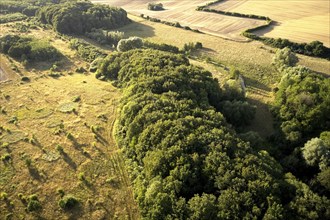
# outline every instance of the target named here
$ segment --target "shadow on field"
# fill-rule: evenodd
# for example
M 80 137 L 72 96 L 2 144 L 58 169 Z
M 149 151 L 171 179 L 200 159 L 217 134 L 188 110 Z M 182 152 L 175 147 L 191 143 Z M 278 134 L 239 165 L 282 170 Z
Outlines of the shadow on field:
M 120 31 L 121 31 L 125 33 L 125 37 L 137 36 L 138 37 L 144 38 L 151 37 L 155 36 L 155 33 L 154 28 L 147 25 L 143 24 L 143 20 L 141 23 L 134 22 L 133 20 L 133 22 L 117 30 Z
M 64 152 L 62 152 L 63 158 L 64 161 L 71 167 L 75 170 L 77 169 L 77 165 L 76 164 L 68 154 Z
M 64 55 L 62 53 L 60 60 L 58 61 L 37 62 L 33 62 L 33 63 L 27 65 L 26 70 L 29 71 L 35 70 L 40 71 L 45 71 L 50 69 L 56 63 L 60 63 L 59 69 L 59 73 L 62 70 L 67 70 L 71 68 L 73 64 L 73 62 Z
M 262 36 L 267 33 L 272 31 L 274 29 L 281 24 L 281 23 L 274 21 L 273 20 L 272 24 L 259 30 L 258 30 L 251 32 L 259 36 Z
M 259 90 L 263 90 L 267 92 L 271 92 L 271 88 L 264 84 L 254 79 L 250 78 L 246 76 L 243 76 L 245 83 L 247 87 Z

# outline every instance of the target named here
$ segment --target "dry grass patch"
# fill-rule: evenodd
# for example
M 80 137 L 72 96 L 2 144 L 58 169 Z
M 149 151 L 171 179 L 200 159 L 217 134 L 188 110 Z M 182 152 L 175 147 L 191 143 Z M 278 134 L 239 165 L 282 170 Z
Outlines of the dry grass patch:
M 0 137 L 1 146 L 0 155 L 10 154 L 11 158 L 8 163 L 0 163 L 0 187 L 8 196 L 8 200 L 13 204 L 9 206 L 2 201 L 0 202 L 1 216 L 13 212 L 13 219 L 19 219 L 21 215 L 31 220 L 37 216 L 47 219 L 102 219 L 137 219 L 137 209 L 133 200 L 130 184 L 121 154 L 118 150 L 111 134 L 113 123 L 115 119 L 115 110 L 121 94 L 108 83 L 99 81 L 92 75 L 75 74 L 55 79 L 49 77 L 36 79 L 29 83 L 21 84 L 11 83 L 1 86 L 1 94 L 7 94 L 11 99 L 0 98 L 1 106 L 5 107 L 6 113 L 0 115 L 1 132 Z M 60 189 L 66 195 L 70 194 L 79 200 L 79 205 L 70 211 L 62 210 L 57 203 L 61 197 L 58 191 Z M 37 194 L 42 208 L 36 212 L 25 212 L 26 205 L 18 196 L 19 192 L 25 196 Z M 64 113 L 56 110 L 64 103 L 71 103 L 74 97 L 79 95 L 80 99 L 75 101 L 75 110 Z M 16 115 L 18 121 L 14 124 L 8 121 Z M 82 172 L 84 176 L 83 181 L 78 177 Z

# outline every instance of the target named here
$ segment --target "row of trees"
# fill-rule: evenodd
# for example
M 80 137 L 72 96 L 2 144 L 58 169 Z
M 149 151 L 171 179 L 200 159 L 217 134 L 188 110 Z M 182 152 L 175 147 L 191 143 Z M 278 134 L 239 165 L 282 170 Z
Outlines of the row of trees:
M 87 32 L 90 32 L 93 28 L 98 29 L 108 29 L 106 30 L 117 28 L 129 23 L 130 21 L 127 17 L 126 11 L 120 8 L 115 8 L 104 5 L 95 5 L 86 0 L 82 2 L 67 2 L 63 4 L 58 4 L 47 6 L 42 8 L 37 12 L 37 16 L 39 20 L 43 23 L 52 25 L 54 29 L 60 33 L 67 34 L 83 34 Z
M 28 16 L 34 16 L 39 8 L 43 6 L 54 4 L 58 4 L 71 1 L 72 2 L 77 1 L 75 0 L 2 0 L 0 3 L 0 12 L 6 14 L 12 13 L 16 13 L 18 12 Z
M 122 53 L 115 53 L 107 57 L 101 62 L 96 77 L 102 77 L 110 80 L 118 87 L 122 88 L 124 92 L 120 108 L 120 113 L 115 128 L 115 133 L 118 145 L 123 149 L 127 159 L 134 185 L 134 194 L 140 208 L 142 217 L 146 219 L 290 219 L 325 219 L 330 217 L 329 206 L 329 200 L 320 197 L 290 174 L 283 175 L 281 166 L 265 151 L 256 151 L 247 143 L 241 140 L 228 125 L 225 118 L 216 108 L 223 100 L 223 93 L 217 81 L 211 77 L 211 73 L 197 67 L 191 66 L 184 56 L 152 50 L 132 50 Z

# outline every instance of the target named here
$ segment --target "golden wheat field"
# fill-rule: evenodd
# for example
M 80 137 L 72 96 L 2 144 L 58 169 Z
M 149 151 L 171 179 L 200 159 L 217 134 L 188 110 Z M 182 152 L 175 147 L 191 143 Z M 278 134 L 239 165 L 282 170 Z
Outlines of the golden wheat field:
M 256 27 L 264 24 L 264 21 L 254 19 L 250 19 L 227 16 L 212 13 L 196 11 L 197 6 L 205 5 L 208 1 L 202 0 L 182 1 L 178 0 L 166 1 L 142 0 L 93 0 L 92 3 L 99 3 L 122 7 L 130 13 L 137 15 L 141 14 L 166 21 L 175 22 L 179 22 L 183 26 L 188 26 L 193 29 L 197 29 L 205 33 L 206 33 L 222 37 L 242 41 L 247 40 L 239 34 L 249 28 Z M 161 2 L 166 10 L 160 11 L 151 11 L 147 9 L 147 4 L 150 2 Z
M 266 29 L 260 31 L 256 34 L 272 37 L 279 38 L 277 37 L 286 38 L 298 42 L 310 42 L 314 40 L 319 40 L 329 47 L 330 45 L 330 1 L 326 0 L 284 0 L 286 1 L 278 0 L 226 0 L 211 7 L 215 9 L 226 11 L 267 16 L 276 22 L 276 24 Z

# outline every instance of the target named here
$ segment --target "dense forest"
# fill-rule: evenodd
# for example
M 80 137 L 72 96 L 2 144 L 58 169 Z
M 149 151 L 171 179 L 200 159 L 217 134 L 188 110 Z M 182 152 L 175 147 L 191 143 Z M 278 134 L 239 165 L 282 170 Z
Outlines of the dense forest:
M 102 61 L 96 76 L 110 80 L 118 87 L 123 89 L 124 95 L 121 102 L 120 113 L 116 126 L 116 136 L 119 146 L 122 147 L 128 160 L 134 184 L 135 197 L 141 209 L 142 216 L 146 219 L 297 219 L 326 219 L 330 217 L 329 200 L 312 191 L 308 186 L 290 173 L 285 173 L 281 165 L 265 151 L 258 151 L 247 142 L 241 140 L 218 109 L 219 103 L 226 101 L 223 90 L 209 72 L 190 65 L 187 59 L 181 55 L 151 50 L 131 50 L 110 55 Z
M 255 117 L 257 107 L 247 101 L 243 75 L 233 67 L 225 71 L 229 75 L 223 83 L 212 77 L 212 73 L 202 68 L 190 64 L 188 55 L 203 48 L 202 42 L 185 42 L 182 49 L 166 43 L 156 43 L 137 37 L 125 38 L 125 32 L 113 30 L 131 22 L 125 10 L 102 5 L 95 5 L 88 1 L 50 0 L 27 0 L 23 1 L 8 0 L 0 2 L 1 12 L 4 16 L 0 23 L 27 20 L 39 27 L 53 29 L 58 39 L 64 39 L 68 49 L 73 50 L 84 66 L 75 67 L 80 73 L 93 72 L 96 78 L 104 81 L 105 89 L 114 90 L 110 83 L 122 93 L 113 132 L 118 146 L 123 152 L 134 190 L 134 197 L 139 207 L 142 219 L 206 219 L 262 219 L 266 220 L 285 219 L 330 219 L 330 78 L 298 65 L 298 58 L 293 52 L 328 58 L 330 50 L 317 41 L 307 44 L 299 44 L 280 39 L 261 38 L 266 44 L 279 48 L 274 55 L 273 64 L 281 79 L 273 90 L 274 100 L 270 105 L 274 120 L 275 133 L 264 139 L 247 127 Z M 7 34 L 0 37 L 0 52 L 24 65 L 44 60 L 52 64 L 50 69 L 57 69 L 56 62 L 65 56 L 48 41 L 36 39 L 35 35 Z M 161 10 L 163 5 L 149 4 L 149 10 Z M 63 210 L 67 209 L 64 196 L 59 205 Z M 89 129 L 99 138 L 96 126 Z M 81 97 L 77 96 L 73 102 L 81 102 Z M 169 23 L 174 26 L 181 26 L 177 23 Z M 248 30 L 245 34 L 254 37 Z M 72 113 L 79 115 L 75 108 Z M 78 204 L 76 199 L 72 207 Z M 67 134 L 68 140 L 73 137 Z
M 112 8 L 108 6 L 102 5 L 95 5 L 89 2 L 81 2 L 69 2 L 62 4 L 56 4 L 44 7 L 40 10 L 38 10 L 37 15 L 38 19 L 42 22 L 53 26 L 54 30 L 64 34 L 83 34 L 90 31 L 94 28 L 110 29 L 117 28 L 126 24 L 129 23 L 126 12 L 122 9 L 118 8 Z

